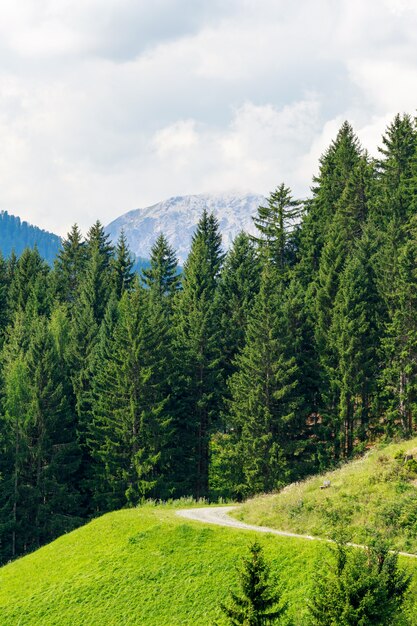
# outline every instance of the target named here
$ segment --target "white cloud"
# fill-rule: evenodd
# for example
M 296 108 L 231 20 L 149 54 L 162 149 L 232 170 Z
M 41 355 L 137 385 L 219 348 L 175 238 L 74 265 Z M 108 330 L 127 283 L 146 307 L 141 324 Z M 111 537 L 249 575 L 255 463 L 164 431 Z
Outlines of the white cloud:
M 364 145 L 375 152 L 383 129 L 397 111 L 414 112 L 417 101 L 417 58 L 415 54 L 417 7 L 413 0 L 339 0 L 302 0 L 292 3 L 282 0 L 157 0 L 151 3 L 140 0 L 21 0 L 0 5 L 0 207 L 62 234 L 75 219 L 85 228 L 96 218 L 108 222 L 122 212 L 181 193 L 240 188 L 266 193 L 283 180 L 302 196 L 307 192 L 319 158 L 345 118 L 352 121 Z

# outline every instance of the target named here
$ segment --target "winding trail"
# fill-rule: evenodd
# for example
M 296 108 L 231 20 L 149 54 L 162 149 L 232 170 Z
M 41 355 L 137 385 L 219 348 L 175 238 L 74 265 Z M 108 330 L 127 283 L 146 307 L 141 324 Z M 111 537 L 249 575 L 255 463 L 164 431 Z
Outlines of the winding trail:
M 182 509 L 175 512 L 179 516 L 194 521 L 221 526 L 272 534 L 285 537 L 290 537 L 300 539 L 333 543 L 332 540 L 314 536 L 298 534 L 290 532 L 278 530 L 263 526 L 250 525 L 230 517 L 228 513 L 240 507 L 234 506 L 225 506 L 223 507 L 209 507 L 186 509 Z M 402 552 L 398 552 L 399 555 L 410 558 L 417 558 L 417 554 Z M 367 546 L 353 543 L 348 543 L 349 546 L 364 549 Z

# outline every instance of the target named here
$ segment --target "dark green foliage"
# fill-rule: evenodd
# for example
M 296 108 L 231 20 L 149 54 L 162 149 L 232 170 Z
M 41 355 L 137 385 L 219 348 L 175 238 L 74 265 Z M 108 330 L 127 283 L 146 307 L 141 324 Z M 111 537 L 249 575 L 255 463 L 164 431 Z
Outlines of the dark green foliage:
M 49 267 L 42 259 L 36 247 L 32 250 L 26 248 L 13 269 L 13 276 L 10 283 L 9 294 L 9 308 L 12 314 L 16 311 L 24 311 L 29 302 L 32 301 L 37 313 L 45 313 L 49 311 L 50 305 L 49 272 Z
M 147 314 L 146 299 L 148 295 L 137 285 L 131 293 L 125 292 L 120 303 L 118 315 L 114 324 L 108 323 L 109 349 L 101 352 L 95 376 L 94 389 L 93 422 L 90 428 L 89 446 L 93 457 L 96 461 L 96 474 L 100 477 L 98 490 L 105 507 L 109 509 L 127 504 L 136 504 L 144 498 L 158 493 L 158 482 L 161 477 L 161 451 L 164 447 L 169 419 L 163 411 L 166 399 L 163 394 L 164 382 L 158 370 L 160 348 L 152 331 Z M 110 325 L 114 325 L 113 333 Z
M 58 299 L 62 302 L 72 305 L 75 300 L 80 287 L 82 276 L 86 261 L 86 249 L 77 224 L 75 224 L 68 234 L 66 239 L 63 240 L 61 248 L 55 261 L 55 276 L 56 292 Z
M 168 242 L 164 234 L 161 233 L 152 248 L 150 259 L 150 267 L 143 270 L 143 276 L 145 285 L 157 294 L 158 298 L 165 297 L 169 298 L 173 296 L 179 288 L 180 280 L 178 272 L 178 263 L 174 251 Z
M 35 548 L 78 525 L 80 521 L 79 500 L 75 477 L 80 461 L 80 454 L 76 438 L 75 417 L 70 408 L 64 389 L 60 359 L 55 346 L 48 321 L 41 316 L 31 323 L 29 344 L 25 338 L 24 319 L 18 316 L 4 349 L 4 418 L 2 425 L 3 462 L 8 459 L 8 465 L 0 488 L 2 545 L 3 558 L 9 558 Z
M 300 201 L 292 199 L 291 190 L 282 183 L 276 190 L 271 193 L 268 199 L 267 207 L 259 206 L 257 216 L 253 218 L 256 227 L 259 233 L 257 237 L 252 238 L 256 243 L 265 259 L 274 264 L 282 274 L 287 265 L 290 257 L 289 243 L 291 234 L 302 212 Z
M 346 626 L 367 625 L 390 626 L 399 622 L 401 607 L 410 584 L 411 577 L 398 566 L 398 558 L 396 554 L 390 553 L 384 545 L 380 544 L 365 550 L 351 549 L 340 543 L 335 550 L 332 563 L 327 564 L 316 581 L 315 591 L 309 607 L 312 618 L 312 624 L 319 626 Z
M 133 258 L 129 250 L 124 232 L 122 230 L 115 251 L 115 256 L 113 260 L 113 267 L 112 267 L 114 287 L 118 299 L 120 299 L 124 292 L 125 291 L 130 289 L 134 278 L 133 268 L 134 264 Z
M 274 490 L 365 449 L 379 437 L 412 434 L 416 427 L 417 397 L 417 239 L 414 213 L 417 205 L 417 137 L 414 119 L 398 115 L 384 134 L 380 161 L 371 160 L 361 147 L 349 123 L 345 123 L 322 158 L 311 196 L 300 204 L 282 183 L 255 216 L 256 238 L 240 232 L 225 257 L 216 216 L 203 211 L 182 274 L 178 269 L 175 253 L 162 233 L 154 243 L 149 264 L 138 278 L 123 233 L 114 249 L 99 221 L 91 227 L 84 242 L 76 225 L 63 243 L 52 272 L 36 248 L 0 261 L 0 549 L 3 560 L 18 555 L 97 512 L 134 504 L 147 497 L 164 498 L 183 495 L 242 498 L 258 492 Z
M 281 296 L 276 268 L 269 264 L 264 267 L 259 293 L 256 297 L 248 322 L 244 347 L 236 358 L 236 371 L 229 380 L 231 396 L 229 411 L 229 420 L 231 436 L 235 453 L 231 458 L 231 462 L 237 464 L 237 475 L 241 475 L 241 483 L 234 486 L 238 495 L 247 495 L 275 489 L 286 482 L 287 476 L 286 448 L 293 433 L 293 423 L 298 401 L 296 393 L 297 381 L 297 365 L 289 350 L 288 339 L 284 334 L 282 321 Z
M 235 369 L 233 362 L 237 354 L 243 347 L 248 318 L 253 305 L 254 299 L 259 290 L 260 276 L 260 263 L 256 255 L 254 247 L 248 235 L 242 232 L 235 239 L 232 247 L 226 257 L 220 278 L 218 290 L 218 299 L 219 313 L 221 317 L 222 339 L 222 351 L 224 364 L 225 376 L 228 377 Z
M 281 594 L 273 586 L 269 579 L 269 567 L 265 562 L 260 544 L 256 542 L 249 547 L 249 556 L 244 558 L 239 570 L 240 595 L 231 592 L 231 602 L 227 605 L 221 605 L 222 610 L 228 618 L 228 623 L 234 626 L 263 626 L 267 624 L 280 624 L 287 608 L 281 599 Z
M 352 454 L 355 436 L 364 442 L 370 426 L 371 413 L 379 369 L 379 339 L 381 331 L 381 317 L 382 305 L 377 291 L 375 275 L 370 260 L 372 256 L 372 245 L 366 232 L 342 273 L 340 286 L 336 299 L 331 332 L 336 350 L 338 366 L 333 375 L 340 392 L 340 427 L 343 453 L 346 457 Z
M 219 419 L 222 383 L 219 312 L 216 297 L 218 276 L 222 262 L 221 239 L 214 217 L 204 212 L 193 240 L 191 250 L 184 268 L 182 290 L 178 298 L 176 321 L 176 328 L 178 352 L 178 370 L 182 379 L 182 390 L 178 399 L 181 409 L 178 416 L 177 431 L 183 446 L 182 457 L 182 472 L 184 483 L 182 489 L 183 493 L 193 493 L 200 497 L 208 494 L 209 446 L 210 435 Z
M 398 262 L 395 285 L 392 286 L 391 301 L 393 305 L 383 344 L 386 357 L 382 380 L 387 406 L 387 430 L 391 433 L 399 430 L 406 434 L 411 433 L 415 423 L 415 416 L 417 396 L 417 370 L 416 366 L 417 344 L 417 322 L 416 318 L 417 294 L 417 269 L 416 265 L 417 253 L 417 235 L 415 218 L 412 218 L 408 226 L 408 240 L 398 252 Z

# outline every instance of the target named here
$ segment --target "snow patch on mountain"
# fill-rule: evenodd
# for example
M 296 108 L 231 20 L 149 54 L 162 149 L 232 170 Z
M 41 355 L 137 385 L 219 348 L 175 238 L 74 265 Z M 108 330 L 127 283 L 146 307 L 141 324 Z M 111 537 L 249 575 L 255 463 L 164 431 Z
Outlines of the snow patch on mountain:
M 180 264 L 183 264 L 189 251 L 193 233 L 204 209 L 214 213 L 218 220 L 225 250 L 229 248 L 235 236 L 242 230 L 254 234 L 254 228 L 252 218 L 256 213 L 258 206 L 265 203 L 265 198 L 258 194 L 199 194 L 173 197 L 149 207 L 133 210 L 121 216 L 109 224 L 106 229 L 112 240 L 116 241 L 123 228 L 131 251 L 138 257 L 149 257 L 151 247 L 160 233 L 164 233 L 175 250 L 179 259 Z

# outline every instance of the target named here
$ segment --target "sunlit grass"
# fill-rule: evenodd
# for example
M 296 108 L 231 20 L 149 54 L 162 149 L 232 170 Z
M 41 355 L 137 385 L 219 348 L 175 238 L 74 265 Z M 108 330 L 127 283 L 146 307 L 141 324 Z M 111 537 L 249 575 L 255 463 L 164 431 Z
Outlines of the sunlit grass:
M 351 462 L 336 470 L 287 487 L 279 493 L 256 497 L 246 502 L 234 515 L 247 523 L 262 525 L 303 534 L 311 534 L 321 537 L 328 536 L 336 524 L 343 523 L 354 541 L 365 544 L 376 532 L 381 532 L 390 542 L 393 548 L 417 554 L 417 462 L 405 460 L 405 453 L 415 451 L 415 457 L 417 461 L 417 439 L 376 448 L 366 454 L 362 459 Z M 330 488 L 321 489 L 325 481 L 330 481 Z
M 149 626 L 201 625 L 208 626 L 213 623 L 223 624 L 219 603 L 226 598 L 236 578 L 235 566 L 256 534 L 251 532 L 205 525 L 178 517 L 170 506 L 147 506 L 108 514 L 61 538 L 34 553 L 0 569 L 0 624 L 4 626 L 17 624 L 39 626 L 57 625 L 96 626 L 139 624 Z M 314 569 L 325 548 L 312 542 L 281 538 L 271 535 L 262 535 L 260 540 L 286 592 L 296 624 L 301 624 L 305 615 L 305 600 L 309 594 Z

